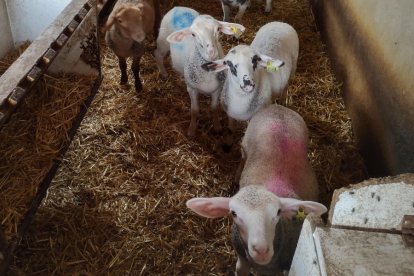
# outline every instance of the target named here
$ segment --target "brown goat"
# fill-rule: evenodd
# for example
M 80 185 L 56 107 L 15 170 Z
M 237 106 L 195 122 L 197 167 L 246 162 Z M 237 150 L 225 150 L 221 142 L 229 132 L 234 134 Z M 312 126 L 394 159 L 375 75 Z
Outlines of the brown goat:
M 133 72 L 135 80 L 135 88 L 138 93 L 142 90 L 142 85 L 139 74 L 140 68 L 140 60 L 144 52 L 144 41 L 148 33 L 153 33 L 156 39 L 158 34 L 161 17 L 160 11 L 159 0 L 119 0 L 114 7 L 106 23 L 104 30 L 106 33 L 105 39 L 108 46 L 112 49 L 119 59 L 119 65 L 121 72 L 121 76 L 120 85 L 128 83 L 127 66 L 126 60 L 129 56 L 133 58 L 131 69 Z

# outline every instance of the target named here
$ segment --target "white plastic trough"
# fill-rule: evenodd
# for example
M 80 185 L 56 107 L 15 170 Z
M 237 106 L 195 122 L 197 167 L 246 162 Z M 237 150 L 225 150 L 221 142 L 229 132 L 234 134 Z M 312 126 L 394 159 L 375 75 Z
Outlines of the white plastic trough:
M 344 188 L 335 191 L 331 205 L 327 227 L 318 218 L 310 217 L 305 220 L 303 226 L 291 267 L 288 275 L 313 275 L 317 276 L 334 275 L 414 275 L 414 174 L 406 174 L 401 176 L 367 180 L 359 184 Z

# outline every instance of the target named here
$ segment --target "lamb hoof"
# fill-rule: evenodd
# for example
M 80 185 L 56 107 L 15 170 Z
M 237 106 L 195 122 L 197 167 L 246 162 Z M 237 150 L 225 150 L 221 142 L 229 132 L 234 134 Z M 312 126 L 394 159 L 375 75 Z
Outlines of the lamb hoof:
M 135 91 L 138 93 L 142 92 L 143 88 L 143 86 L 141 85 L 137 85 L 139 86 L 135 86 Z
M 217 130 L 213 128 L 211 131 L 212 134 L 215 135 L 220 135 L 220 137 L 223 133 L 222 129 L 219 129 Z
M 191 139 L 195 137 L 195 130 L 188 130 L 187 133 L 187 137 Z
M 121 77 L 120 81 L 120 85 L 124 85 L 128 83 L 128 77 Z
M 130 86 L 128 83 L 120 83 L 120 87 L 124 90 L 129 90 Z
M 161 73 L 160 72 L 159 77 L 160 79 L 164 81 L 165 81 L 168 79 L 168 75 L 166 72 L 165 74 Z
M 229 153 L 231 151 L 232 147 L 232 145 L 227 144 L 223 144 L 222 147 L 223 151 L 227 153 Z

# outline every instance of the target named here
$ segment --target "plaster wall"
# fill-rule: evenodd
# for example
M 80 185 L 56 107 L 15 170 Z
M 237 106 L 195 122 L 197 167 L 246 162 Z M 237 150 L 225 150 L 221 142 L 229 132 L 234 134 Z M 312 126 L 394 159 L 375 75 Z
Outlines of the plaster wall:
M 12 34 L 11 32 L 9 19 L 7 11 L 6 4 L 5 0 L 0 0 L 0 32 L 1 36 L 0 43 L 0 58 L 2 57 L 8 52 L 13 49 L 14 46 Z
M 369 172 L 373 176 L 392 175 L 414 171 L 414 77 L 414 21 L 411 14 L 414 9 L 414 1 L 410 0 L 389 1 L 385 0 L 335 0 L 310 0 L 318 26 L 325 41 L 338 79 L 343 82 L 343 94 L 346 106 L 353 123 L 353 128 L 357 138 Z

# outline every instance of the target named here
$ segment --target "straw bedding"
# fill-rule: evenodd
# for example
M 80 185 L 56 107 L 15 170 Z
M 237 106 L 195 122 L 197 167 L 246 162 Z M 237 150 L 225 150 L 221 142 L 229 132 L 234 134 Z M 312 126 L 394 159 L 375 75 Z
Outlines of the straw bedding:
M 18 249 L 12 273 L 34 275 L 209 275 L 227 275 L 233 273 L 236 259 L 229 239 L 230 219 L 203 219 L 186 210 L 185 201 L 194 196 L 230 196 L 236 191 L 232 181 L 240 156 L 237 145 L 227 154 L 221 149 L 222 137 L 212 132 L 209 100 L 202 97 L 200 122 L 196 137 L 190 141 L 185 135 L 190 119 L 189 108 L 190 102 L 182 80 L 169 68 L 170 77 L 166 81 L 160 80 L 153 58 L 148 53 L 142 58 L 141 73 L 145 89 L 138 97 L 132 87 L 119 87 L 119 71 L 116 58 L 106 46 L 102 45 L 104 81 L 73 142 L 26 237 Z M 350 120 L 346 113 L 340 93 L 340 85 L 334 77 L 306 0 L 274 0 L 272 15 L 264 16 L 261 11 L 263 7 L 254 1 L 242 20 L 247 29 L 240 42 L 249 43 L 260 26 L 271 20 L 284 21 L 293 25 L 298 32 L 301 46 L 297 73 L 289 88 L 288 106 L 303 116 L 310 130 L 310 158 L 319 180 L 322 202 L 328 205 L 333 189 L 362 180 L 365 176 L 362 162 L 353 139 Z M 219 2 L 181 0 L 175 2 L 221 18 L 222 14 Z M 242 135 L 246 124 L 239 124 L 238 138 Z M 226 50 L 235 43 L 230 40 L 224 40 Z M 61 123 L 51 120 L 49 128 Z M 148 50 L 155 50 L 153 42 Z M 48 127 L 42 135 L 48 135 Z M 46 149 L 41 147 L 37 154 Z M 33 130 L 41 131 L 33 125 Z M 20 142 L 17 136 L 13 141 Z
M 84 77 L 80 78 L 72 75 L 61 75 L 55 76 L 45 75 L 43 77 L 22 104 L 12 118 L 3 128 L 0 133 L 0 214 L 2 230 L 7 240 L 14 238 L 18 230 L 18 225 L 37 191 L 39 184 L 46 175 L 52 164 L 53 159 L 57 157 L 59 151 L 68 141 L 66 134 L 80 109 L 81 105 L 89 94 L 93 79 Z

